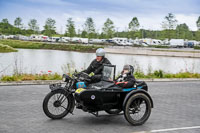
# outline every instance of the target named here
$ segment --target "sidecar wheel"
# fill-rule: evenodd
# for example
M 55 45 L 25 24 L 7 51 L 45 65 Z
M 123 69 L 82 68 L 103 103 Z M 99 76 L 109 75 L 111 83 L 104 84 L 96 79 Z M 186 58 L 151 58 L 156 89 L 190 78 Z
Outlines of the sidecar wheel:
M 110 110 L 105 110 L 106 113 L 111 114 L 118 114 L 123 110 L 119 109 L 108 109 Z
M 69 98 L 70 97 L 67 97 L 64 90 L 55 90 L 57 91 L 53 91 L 49 93 L 48 93 L 44 99 L 43 104 L 43 110 L 44 112 L 49 118 L 54 119 L 60 119 L 64 117 L 69 113 L 70 107 L 70 102 L 71 102 Z
M 146 95 L 142 93 L 138 93 L 133 95 L 127 100 L 124 111 L 124 115 L 127 121 L 131 124 L 135 126 L 137 125 L 141 125 L 145 123 L 148 119 L 151 113 L 151 104 L 150 99 Z

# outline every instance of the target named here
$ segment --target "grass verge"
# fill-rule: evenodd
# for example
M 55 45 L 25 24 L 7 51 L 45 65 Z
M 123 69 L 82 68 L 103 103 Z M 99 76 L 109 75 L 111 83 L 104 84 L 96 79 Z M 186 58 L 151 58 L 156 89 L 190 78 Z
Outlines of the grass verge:
M 50 73 L 48 74 L 16 74 L 9 76 L 5 75 L 0 78 L 0 81 L 5 81 L 3 82 L 12 81 L 25 81 L 42 80 L 61 80 L 63 76 L 56 73 Z M 175 74 L 165 73 L 161 70 L 157 70 L 152 73 L 146 74 L 145 74 L 142 72 L 136 71 L 134 74 L 135 78 L 138 79 L 152 79 L 157 78 L 155 79 L 170 78 L 200 78 L 200 74 L 196 73 L 184 72 L 180 72 Z
M 200 46 L 194 46 L 194 49 L 196 49 L 200 50 Z
M 4 40 L 0 40 L 1 45 L 2 44 L 7 45 L 14 48 L 32 49 L 48 49 L 57 50 L 72 51 L 89 52 L 93 52 L 97 50 L 95 49 L 102 48 L 102 46 L 96 46 L 92 45 L 90 46 L 86 45 L 74 44 L 49 44 L 41 42 L 24 41 L 16 40 L 10 40 L 6 39 L 8 40 L 2 39 Z
M 10 76 L 6 75 L 4 75 L 2 76 L 0 81 L 25 81 L 40 80 L 60 80 L 62 79 L 61 75 L 60 75 L 56 73 L 52 74 L 17 74 L 19 75 L 15 74 Z
M 136 71 L 134 74 L 134 75 L 136 79 L 139 78 L 144 78 L 148 79 L 153 78 L 200 78 L 200 74 L 198 73 L 182 72 L 181 72 L 174 74 L 170 73 L 166 73 L 161 70 L 157 70 L 151 73 L 145 74 L 144 73 L 140 71 Z
M 6 45 L 0 44 L 0 53 L 13 52 L 17 52 L 17 50 L 10 46 Z

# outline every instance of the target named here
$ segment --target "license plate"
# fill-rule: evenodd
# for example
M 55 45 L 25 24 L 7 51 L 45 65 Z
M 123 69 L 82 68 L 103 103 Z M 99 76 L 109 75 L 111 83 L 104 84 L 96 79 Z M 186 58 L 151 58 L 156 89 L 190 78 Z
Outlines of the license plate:
M 80 93 L 86 89 L 80 88 L 76 90 L 75 93 Z

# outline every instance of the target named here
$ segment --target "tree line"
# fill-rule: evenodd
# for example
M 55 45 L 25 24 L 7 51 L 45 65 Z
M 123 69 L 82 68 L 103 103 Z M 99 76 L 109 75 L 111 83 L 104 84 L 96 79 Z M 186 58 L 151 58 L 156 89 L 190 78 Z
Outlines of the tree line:
M 75 23 L 72 18 L 68 18 L 66 22 L 66 29 L 64 35 L 59 36 L 77 37 L 88 38 L 93 38 L 108 39 L 114 37 L 123 37 L 135 39 L 136 38 L 149 38 L 160 39 L 162 40 L 167 38 L 169 39 L 174 38 L 179 39 L 183 39 L 196 40 L 200 41 L 200 15 L 196 21 L 197 31 L 193 31 L 189 29 L 188 25 L 186 23 L 178 24 L 177 25 L 178 21 L 176 19 L 175 15 L 171 13 L 169 13 L 165 16 L 163 21 L 161 25 L 162 26 L 162 30 L 147 30 L 143 28 L 139 28 L 141 27 L 139 21 L 137 17 L 133 17 L 131 21 L 129 22 L 128 27 L 128 28 L 123 31 L 119 32 L 116 28 L 113 21 L 109 18 L 107 18 L 102 28 L 101 33 L 99 33 L 95 27 L 95 23 L 91 17 L 88 17 L 82 27 L 82 29 L 76 29 Z M 47 18 L 45 22 L 45 25 L 43 26 L 44 30 L 40 30 L 39 27 L 38 23 L 36 19 L 31 19 L 28 23 L 28 28 L 25 28 L 22 22 L 22 18 L 18 17 L 14 20 L 14 25 L 10 24 L 7 18 L 3 19 L 0 23 L 0 34 L 5 34 L 9 35 L 10 34 L 14 35 L 19 34 L 25 35 L 38 34 L 43 34 L 49 36 L 60 35 L 57 33 L 56 32 L 56 20 L 55 20 L 51 18 Z

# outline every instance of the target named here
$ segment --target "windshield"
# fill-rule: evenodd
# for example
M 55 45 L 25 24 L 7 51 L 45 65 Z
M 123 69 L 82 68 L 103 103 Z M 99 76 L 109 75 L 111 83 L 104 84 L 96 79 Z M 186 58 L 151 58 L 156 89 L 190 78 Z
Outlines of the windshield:
M 111 65 L 110 66 L 108 65 L 109 66 L 105 65 L 103 69 L 103 75 L 102 79 L 108 81 L 106 80 L 113 81 L 114 81 L 115 75 L 115 66 Z

